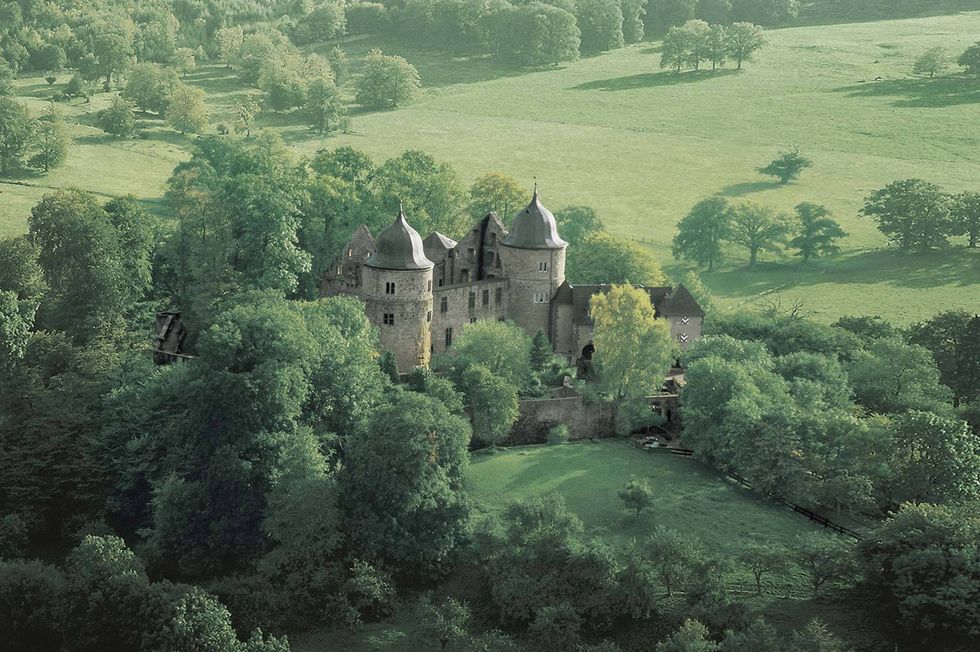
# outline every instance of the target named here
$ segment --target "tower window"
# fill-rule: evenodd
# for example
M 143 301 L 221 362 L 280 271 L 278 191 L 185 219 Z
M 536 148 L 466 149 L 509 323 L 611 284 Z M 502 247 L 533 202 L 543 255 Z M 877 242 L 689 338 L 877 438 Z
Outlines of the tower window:
M 445 329 L 445 347 L 447 348 L 451 347 L 452 343 L 453 335 L 453 328 L 449 327 Z
M 352 252 L 353 254 L 352 248 L 348 248 L 347 253 L 347 257 L 352 257 Z
M 427 322 L 431 322 L 432 320 L 432 312 L 431 310 L 427 312 Z
M 489 289 L 484 289 L 482 292 L 482 305 L 485 306 L 489 305 L 489 298 L 490 296 Z
M 476 323 L 477 319 L 476 317 L 470 317 L 469 322 L 470 324 Z
M 544 272 L 548 270 L 548 262 L 546 261 L 542 261 L 540 262 L 539 263 L 539 271 Z
M 440 301 L 440 313 L 444 314 L 448 312 L 448 297 L 442 297 Z
M 534 293 L 534 303 L 539 304 L 547 303 L 547 295 L 544 293 Z
M 385 294 L 390 295 L 395 295 L 395 282 L 385 282 Z
M 438 287 L 443 287 L 444 283 L 444 278 L 439 278 L 438 281 Z
M 383 325 L 394 325 L 395 322 L 393 313 L 383 313 Z
M 502 288 L 498 286 L 495 290 L 495 304 L 500 304 L 502 301 Z
M 468 306 L 471 310 L 475 308 L 476 298 L 476 294 L 473 290 L 469 294 Z
M 432 282 L 433 281 L 429 280 L 427 282 L 427 291 L 430 292 L 432 291 Z
M 470 280 L 470 274 L 468 269 L 465 269 L 461 270 L 461 281 L 459 282 L 469 282 Z

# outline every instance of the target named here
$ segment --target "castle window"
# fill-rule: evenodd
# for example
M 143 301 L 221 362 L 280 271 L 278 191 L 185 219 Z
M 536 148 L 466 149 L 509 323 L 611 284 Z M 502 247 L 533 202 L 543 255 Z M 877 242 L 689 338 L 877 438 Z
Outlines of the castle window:
M 444 278 L 439 278 L 438 281 L 438 287 L 443 287 L 444 283 Z
M 461 270 L 461 281 L 459 282 L 469 282 L 470 280 L 470 274 L 468 269 L 465 269 Z
M 395 282 L 385 282 L 385 294 L 390 295 L 395 295 Z
M 489 305 L 489 298 L 490 294 L 488 289 L 484 289 L 482 292 L 482 305 L 485 306 Z
M 471 310 L 475 308 L 476 300 L 476 294 L 473 290 L 469 294 L 468 306 Z
M 347 252 L 347 256 L 350 258 L 351 257 L 353 252 L 352 248 L 348 248 Z
M 342 275 L 342 268 L 338 266 L 337 268 L 337 272 L 336 272 L 338 276 L 341 275 Z
M 492 251 L 487 251 L 485 255 L 486 255 L 487 262 L 488 264 L 493 262 L 494 258 L 494 252 Z
M 469 322 L 470 324 L 476 323 L 477 319 L 476 317 L 470 317 Z
M 539 271 L 544 272 L 548 270 L 548 262 L 546 261 L 542 261 L 540 262 L 539 263 Z
M 544 293 L 534 293 L 534 303 L 538 304 L 542 304 L 547 303 L 547 295 Z
M 489 235 L 489 240 L 491 245 L 497 244 L 496 243 L 496 233 L 491 232 Z
M 448 297 L 442 297 L 440 303 L 440 313 L 444 314 L 448 312 Z
M 383 313 L 383 325 L 394 325 L 395 321 L 394 320 L 394 313 Z
M 506 318 L 502 316 L 500 317 L 499 317 L 497 321 L 500 322 L 505 322 L 506 320 Z
M 500 304 L 502 301 L 502 287 L 497 287 L 495 290 L 495 304 Z
M 452 343 L 453 335 L 453 328 L 449 327 L 445 329 L 445 347 L 447 348 L 451 347 Z
M 432 282 L 433 281 L 429 280 L 427 282 L 427 291 L 430 292 L 432 291 Z
M 475 254 L 475 249 L 473 248 L 469 248 L 467 249 L 469 257 L 470 256 L 474 256 Z
M 431 322 L 432 320 L 432 312 L 431 310 L 427 312 L 427 322 Z

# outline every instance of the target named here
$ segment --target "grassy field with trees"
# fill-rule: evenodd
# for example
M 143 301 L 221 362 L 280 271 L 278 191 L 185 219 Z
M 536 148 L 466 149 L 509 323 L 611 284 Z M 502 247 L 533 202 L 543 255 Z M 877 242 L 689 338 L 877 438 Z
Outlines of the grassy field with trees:
M 950 193 L 975 189 L 980 170 L 972 126 L 980 93 L 977 79 L 951 69 L 933 78 L 912 75 L 915 60 L 939 45 L 955 56 L 973 42 L 980 27 L 980 12 L 928 18 L 767 30 L 768 44 L 737 73 L 733 64 L 717 71 L 661 71 L 659 42 L 637 44 L 556 67 L 526 70 L 504 67 L 485 57 L 449 57 L 380 36 L 353 37 L 341 43 L 352 69 L 340 89 L 350 101 L 362 59 L 377 45 L 387 54 L 401 55 L 417 68 L 424 88 L 416 102 L 387 112 L 352 108 L 347 132 L 321 137 L 296 113 L 262 112 L 253 127 L 277 130 L 289 145 L 308 155 L 323 147 L 350 145 L 380 160 L 417 148 L 453 165 L 464 184 L 494 170 L 522 181 L 537 177 L 549 206 L 591 205 L 612 233 L 638 241 L 658 256 L 668 273 L 680 278 L 687 267 L 672 262 L 669 249 L 678 222 L 698 200 L 717 193 L 733 201 L 751 201 L 789 214 L 802 201 L 826 207 L 846 232 L 838 256 L 801 263 L 797 257 L 763 252 L 753 271 L 745 270 L 746 252 L 732 248 L 725 264 L 702 276 L 722 309 L 773 300 L 802 301 L 815 318 L 829 322 L 874 295 L 874 311 L 901 323 L 924 317 L 908 307 L 928 304 L 967 309 L 980 287 L 980 257 L 958 245 L 949 250 L 907 255 L 889 250 L 872 219 L 858 215 L 866 196 L 896 179 L 923 178 Z M 136 113 L 139 138 L 112 138 L 99 129 L 96 113 L 110 105 L 110 94 L 96 93 L 89 102 L 79 99 L 58 105 L 75 140 L 64 165 L 45 174 L 30 172 L 4 180 L 0 187 L 0 234 L 23 233 L 30 207 L 49 189 L 75 185 L 104 197 L 133 193 L 155 212 L 166 215 L 163 187 L 174 166 L 188 157 L 193 137 L 179 134 L 153 113 Z M 254 93 L 223 65 L 204 65 L 183 76 L 182 82 L 203 89 L 212 129 L 235 123 L 239 101 Z M 757 172 L 780 152 L 796 147 L 813 163 L 794 182 L 782 183 Z M 18 79 L 15 90 L 36 115 L 43 115 L 52 87 L 40 76 Z M 328 56 L 332 42 L 303 47 Z M 54 89 L 62 88 L 71 75 L 57 73 Z

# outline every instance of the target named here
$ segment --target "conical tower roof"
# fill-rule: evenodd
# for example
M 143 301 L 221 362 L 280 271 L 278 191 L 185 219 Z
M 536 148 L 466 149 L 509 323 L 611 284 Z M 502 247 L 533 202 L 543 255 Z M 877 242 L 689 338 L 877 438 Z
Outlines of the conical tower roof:
M 408 222 L 403 211 L 400 206 L 399 213 L 393 223 L 380 233 L 376 241 L 376 253 L 365 261 L 365 265 L 374 268 L 394 270 L 419 270 L 432 268 L 435 264 L 425 256 L 422 239 L 419 234 Z
M 558 234 L 556 222 L 552 213 L 541 204 L 536 187 L 531 202 L 514 218 L 511 230 L 501 243 L 510 247 L 528 249 L 560 249 L 566 247 L 568 243 L 561 239 Z

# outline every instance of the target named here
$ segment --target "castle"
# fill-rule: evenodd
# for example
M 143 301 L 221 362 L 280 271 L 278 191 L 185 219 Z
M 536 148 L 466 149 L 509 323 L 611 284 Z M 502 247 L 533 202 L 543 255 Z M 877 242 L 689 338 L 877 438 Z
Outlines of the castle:
M 541 203 L 536 190 L 529 204 L 516 216 L 509 231 L 494 212 L 479 220 L 458 243 L 435 231 L 423 240 L 400 209 L 395 221 L 375 239 L 364 225 L 359 227 L 323 280 L 322 295 L 349 294 L 364 300 L 368 319 L 379 328 L 381 347 L 394 353 L 400 373 L 406 373 L 416 366 L 428 364 L 432 354 L 448 351 L 467 324 L 482 320 L 512 320 L 532 336 L 540 330 L 547 334 L 555 351 L 574 362 L 580 357 L 591 357 L 592 322 L 588 311 L 592 295 L 608 291 L 609 285 L 570 285 L 565 278 L 566 242 L 559 236 L 554 215 Z M 704 312 L 685 286 L 646 288 L 658 318 L 669 319 L 672 336 L 682 349 L 701 334 Z

